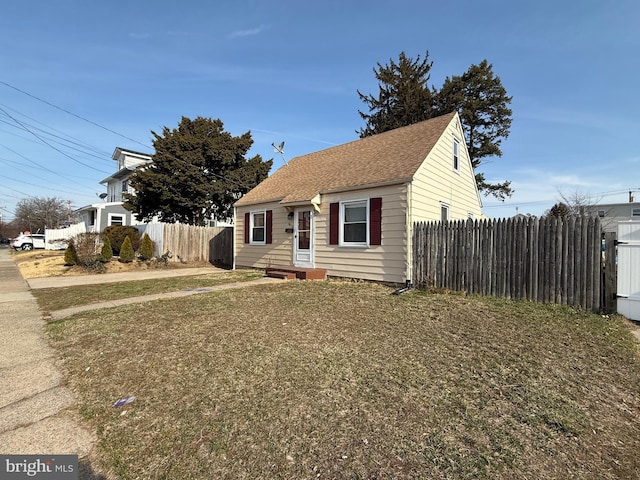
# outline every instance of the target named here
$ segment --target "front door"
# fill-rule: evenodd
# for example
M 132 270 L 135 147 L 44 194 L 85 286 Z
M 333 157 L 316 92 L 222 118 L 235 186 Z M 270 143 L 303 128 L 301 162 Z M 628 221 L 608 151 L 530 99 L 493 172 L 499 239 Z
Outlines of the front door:
M 294 221 L 294 239 L 293 260 L 294 266 L 307 267 L 313 267 L 313 210 L 306 208 L 299 208 L 295 210 Z

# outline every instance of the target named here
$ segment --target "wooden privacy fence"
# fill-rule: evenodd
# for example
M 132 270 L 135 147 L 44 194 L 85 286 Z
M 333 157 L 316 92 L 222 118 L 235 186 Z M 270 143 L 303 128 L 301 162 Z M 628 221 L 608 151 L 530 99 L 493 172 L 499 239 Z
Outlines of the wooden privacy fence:
M 195 262 L 204 261 L 224 266 L 231 266 L 233 262 L 233 227 L 202 227 L 180 224 L 148 224 L 146 231 L 155 243 L 160 255 L 169 252 L 171 261 Z
M 434 286 L 476 294 L 572 305 L 595 311 L 609 311 L 615 294 L 607 289 L 615 288 L 615 282 L 610 282 L 612 276 L 615 280 L 614 241 L 607 242 L 608 263 L 604 261 L 601 224 L 598 218 L 574 217 L 560 219 L 555 218 L 518 218 L 494 220 L 472 220 L 445 222 L 415 223 L 413 233 L 413 284 L 419 288 Z M 604 270 L 605 264 L 613 273 Z

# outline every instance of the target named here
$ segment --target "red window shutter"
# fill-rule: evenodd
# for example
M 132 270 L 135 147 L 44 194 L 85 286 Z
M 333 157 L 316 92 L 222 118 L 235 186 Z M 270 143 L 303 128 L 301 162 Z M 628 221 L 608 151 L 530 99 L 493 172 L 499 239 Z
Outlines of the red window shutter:
M 339 242 L 339 203 L 331 203 L 330 206 L 329 239 L 329 245 L 337 245 Z
M 381 223 L 382 207 L 382 197 L 370 198 L 370 217 L 369 221 L 370 233 L 370 245 L 381 245 L 381 241 L 382 227 Z
M 266 210 L 266 220 L 265 224 L 266 230 L 266 244 L 271 244 L 272 242 L 272 210 Z
M 249 243 L 250 241 L 250 213 L 246 211 L 244 218 L 244 243 Z

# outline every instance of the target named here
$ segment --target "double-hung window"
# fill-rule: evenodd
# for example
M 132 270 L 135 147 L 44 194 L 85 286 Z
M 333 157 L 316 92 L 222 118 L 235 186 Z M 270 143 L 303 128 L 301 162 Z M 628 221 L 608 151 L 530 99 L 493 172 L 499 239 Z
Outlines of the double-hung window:
M 359 200 L 355 201 L 344 201 L 340 203 L 340 217 L 341 223 L 340 232 L 341 236 L 340 243 L 346 246 L 367 246 L 369 242 L 368 234 L 369 204 L 368 200 Z
M 266 244 L 266 215 L 265 211 L 255 211 L 250 213 L 250 230 L 251 234 L 250 239 L 250 244 L 262 245 Z
M 460 155 L 460 142 L 454 135 L 453 140 L 453 160 L 452 167 L 455 172 L 459 171 Z

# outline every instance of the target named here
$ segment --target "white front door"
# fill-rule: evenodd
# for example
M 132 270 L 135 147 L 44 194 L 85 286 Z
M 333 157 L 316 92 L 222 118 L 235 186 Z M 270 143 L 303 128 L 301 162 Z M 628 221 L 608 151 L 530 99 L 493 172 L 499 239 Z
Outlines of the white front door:
M 293 262 L 295 266 L 306 267 L 313 267 L 313 209 L 304 207 L 295 210 L 294 221 L 294 237 Z

